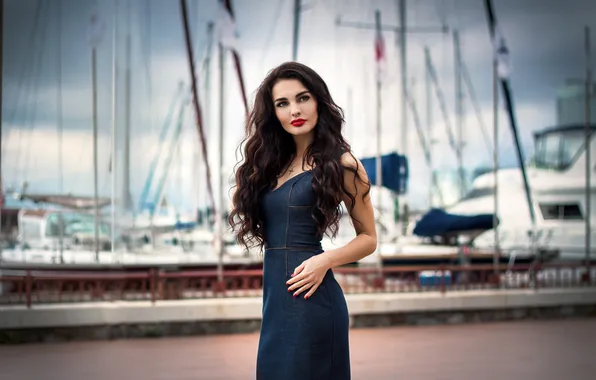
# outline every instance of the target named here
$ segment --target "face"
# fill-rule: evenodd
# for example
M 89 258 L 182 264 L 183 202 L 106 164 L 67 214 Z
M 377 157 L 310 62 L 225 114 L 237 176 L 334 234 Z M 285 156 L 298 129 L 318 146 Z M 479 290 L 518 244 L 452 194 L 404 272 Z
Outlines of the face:
M 318 119 L 317 106 L 317 102 L 313 95 L 309 92 L 299 80 L 295 79 L 282 79 L 275 84 L 272 91 L 275 113 L 285 131 L 296 137 L 308 135 L 312 134 Z

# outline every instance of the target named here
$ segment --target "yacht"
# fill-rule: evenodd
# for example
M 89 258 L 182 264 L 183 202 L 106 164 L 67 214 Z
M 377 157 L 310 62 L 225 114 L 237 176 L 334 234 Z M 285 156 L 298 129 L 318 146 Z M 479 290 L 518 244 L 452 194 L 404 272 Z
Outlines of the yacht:
M 535 215 L 535 227 L 533 227 L 520 168 L 499 169 L 496 173 L 498 193 L 498 198 L 499 239 L 500 247 L 506 250 L 527 246 L 533 241 L 541 246 L 558 250 L 561 260 L 580 260 L 586 258 L 586 217 L 594 219 L 596 204 L 596 188 L 592 179 L 589 187 L 590 211 L 586 207 L 586 146 L 590 151 L 591 157 L 596 158 L 596 145 L 592 137 L 586 145 L 586 126 L 578 124 L 568 124 L 545 129 L 534 133 L 534 157 L 525 165 L 532 199 L 532 209 Z M 490 172 L 479 176 L 474 180 L 472 189 L 465 197 L 451 207 L 445 208 L 448 213 L 464 215 L 490 214 L 494 212 L 494 186 L 495 172 Z M 474 241 L 475 247 L 494 248 L 495 239 L 493 231 L 486 231 L 477 236 Z M 596 256 L 596 251 L 592 243 L 591 256 L 593 261 Z M 593 228 L 590 229 L 591 241 L 596 242 Z M 592 173 L 594 173 L 595 161 L 590 163 Z M 589 132 L 596 130 L 596 125 L 592 125 Z

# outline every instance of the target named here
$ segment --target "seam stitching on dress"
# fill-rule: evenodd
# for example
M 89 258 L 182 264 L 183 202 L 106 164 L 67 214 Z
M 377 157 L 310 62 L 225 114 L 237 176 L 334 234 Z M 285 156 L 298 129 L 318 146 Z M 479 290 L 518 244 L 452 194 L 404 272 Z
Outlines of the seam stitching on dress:
M 284 239 L 284 246 L 288 246 L 288 235 L 290 219 L 290 209 L 288 206 L 287 210 L 286 227 L 286 229 Z M 285 254 L 285 276 L 289 276 L 288 267 L 288 252 L 286 249 Z M 291 200 L 291 195 L 293 190 L 295 181 L 294 182 L 290 184 L 290 189 L 288 193 L 288 200 L 287 204 L 289 207 Z

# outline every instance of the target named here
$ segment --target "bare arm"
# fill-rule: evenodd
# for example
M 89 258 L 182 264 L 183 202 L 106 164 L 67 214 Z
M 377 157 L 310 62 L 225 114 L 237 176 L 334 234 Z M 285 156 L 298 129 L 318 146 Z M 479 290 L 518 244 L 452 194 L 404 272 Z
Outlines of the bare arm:
M 375 224 L 373 207 L 368 193 L 364 198 L 362 196 L 367 190 L 368 177 L 361 162 L 349 153 L 345 153 L 342 157 L 342 164 L 356 169 L 360 177 L 364 183 L 357 178 L 353 172 L 346 170 L 344 176 L 344 185 L 347 191 L 354 196 L 355 202 L 353 206 L 349 197 L 345 194 L 343 200 L 346 207 L 351 213 L 352 221 L 357 236 L 344 246 L 333 250 L 327 251 L 322 254 L 328 259 L 331 268 L 358 261 L 374 252 L 377 246 L 377 236 Z
M 357 236 L 343 247 L 325 252 L 308 259 L 295 268 L 291 279 L 286 282 L 289 291 L 294 291 L 294 297 L 308 290 L 304 298 L 308 299 L 317 289 L 323 281 L 325 274 L 330 268 L 357 261 L 371 254 L 376 249 L 377 241 L 373 209 L 369 195 L 362 196 L 367 190 L 368 177 L 361 163 L 350 154 L 346 153 L 342 157 L 342 164 L 356 169 L 361 179 L 357 178 L 354 172 L 346 170 L 344 176 L 344 187 L 355 199 L 353 206 L 349 196 L 345 193 L 343 201 L 351 214 L 353 223 Z

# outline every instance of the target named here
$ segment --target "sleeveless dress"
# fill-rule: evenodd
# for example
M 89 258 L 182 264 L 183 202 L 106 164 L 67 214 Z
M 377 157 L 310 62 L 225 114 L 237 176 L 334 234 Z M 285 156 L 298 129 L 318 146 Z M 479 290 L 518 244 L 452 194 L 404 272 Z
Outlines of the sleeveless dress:
M 322 283 L 309 299 L 304 299 L 306 291 L 293 298 L 294 291 L 288 292 L 286 283 L 296 267 L 309 258 L 323 252 L 315 220 L 311 217 L 315 203 L 315 194 L 312 188 L 312 171 L 305 171 L 291 178 L 277 188 L 266 192 L 260 200 L 260 210 L 263 223 L 265 243 L 263 280 L 263 313 L 258 350 L 256 370 L 256 380 L 350 380 L 349 340 L 348 336 L 349 324 L 348 310 L 344 295 L 331 270 L 327 272 Z

